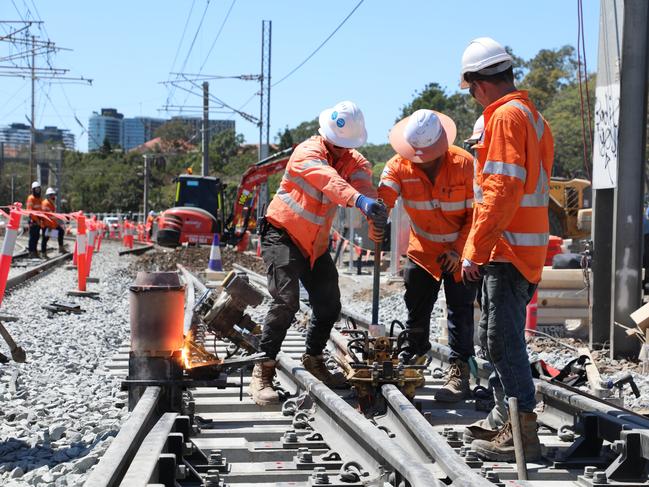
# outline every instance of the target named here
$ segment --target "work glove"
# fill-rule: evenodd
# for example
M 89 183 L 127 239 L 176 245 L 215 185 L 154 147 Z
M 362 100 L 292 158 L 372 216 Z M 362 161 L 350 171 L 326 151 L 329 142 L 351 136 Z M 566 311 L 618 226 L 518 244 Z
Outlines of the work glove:
M 376 228 L 383 230 L 387 222 L 388 214 L 387 209 L 381 201 L 360 194 L 356 200 L 355 205 L 370 221 L 372 221 Z
M 481 275 L 480 269 L 478 265 L 470 260 L 465 258 L 462 263 L 462 279 L 465 285 L 475 283 L 480 279 Z
M 449 249 L 441 253 L 436 260 L 440 264 L 443 271 L 450 274 L 454 274 L 459 268 L 460 264 L 460 256 L 455 250 Z

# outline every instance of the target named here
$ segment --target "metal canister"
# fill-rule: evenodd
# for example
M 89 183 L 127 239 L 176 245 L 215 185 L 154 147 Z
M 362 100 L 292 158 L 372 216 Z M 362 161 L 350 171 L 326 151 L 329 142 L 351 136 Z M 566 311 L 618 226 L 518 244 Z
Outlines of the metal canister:
M 185 286 L 181 282 L 178 274 L 174 272 L 138 272 L 135 282 L 130 288 L 129 298 L 130 306 L 131 350 L 137 354 L 153 356 L 169 356 L 183 347 L 183 331 Z

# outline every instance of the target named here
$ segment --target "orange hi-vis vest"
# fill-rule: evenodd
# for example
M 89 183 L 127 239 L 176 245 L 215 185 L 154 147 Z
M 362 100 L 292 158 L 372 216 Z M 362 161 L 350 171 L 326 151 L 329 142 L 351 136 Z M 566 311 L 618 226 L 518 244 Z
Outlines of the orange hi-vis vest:
M 54 229 L 58 227 L 59 225 L 58 221 L 52 216 L 50 216 L 50 219 L 42 219 L 42 226 L 46 228 L 50 228 Z M 56 210 L 54 204 L 48 199 L 46 198 L 42 200 L 42 211 L 47 212 L 55 212 Z
M 442 270 L 437 260 L 440 254 L 447 250 L 454 250 L 461 256 L 472 222 L 473 188 L 473 168 L 472 155 L 457 146 L 450 146 L 444 156 L 438 173 L 433 184 L 419 165 L 396 155 L 386 165 L 383 171 L 378 189 L 379 195 L 389 208 L 393 208 L 396 200 L 400 195 L 404 207 L 410 218 L 410 232 L 407 256 L 438 280 L 442 277 Z M 454 276 L 456 281 L 460 281 L 460 270 Z
M 313 136 L 297 146 L 290 157 L 278 190 L 268 207 L 266 217 L 271 224 L 286 231 L 305 257 L 309 257 L 312 266 L 317 258 L 324 254 L 327 249 L 332 222 L 338 205 L 345 206 L 353 206 L 359 193 L 375 198 L 376 193 L 371 180 L 371 165 L 360 153 L 353 149 L 347 150 L 339 160 L 334 164 L 321 136 Z
M 553 137 L 549 126 L 529 99 L 526 91 L 515 91 L 490 104 L 484 111 L 485 129 L 482 139 L 474 146 L 477 156 L 475 163 L 475 202 L 473 224 L 464 251 L 464 257 L 480 265 L 493 261 L 510 261 L 530 283 L 540 282 L 549 238 L 548 204 L 549 200 L 549 181 L 552 170 L 554 147 Z
M 26 204 L 26 210 L 42 211 L 42 198 L 34 195 L 30 194 L 27 199 Z M 39 222 L 40 218 L 34 215 L 30 215 L 30 219 L 34 222 Z

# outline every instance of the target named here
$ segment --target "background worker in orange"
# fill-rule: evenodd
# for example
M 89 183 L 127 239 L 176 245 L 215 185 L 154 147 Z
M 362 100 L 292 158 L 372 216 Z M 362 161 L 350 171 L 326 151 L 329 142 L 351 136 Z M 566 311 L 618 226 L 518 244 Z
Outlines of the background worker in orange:
M 34 215 L 30 215 L 29 224 L 29 229 L 28 252 L 30 258 L 38 258 L 38 244 L 41 228 L 41 219 Z M 31 193 L 28 197 L 26 203 L 26 210 L 42 211 L 41 185 L 38 181 L 34 181 L 31 186 Z
M 502 46 L 490 38 L 479 38 L 471 42 L 464 52 L 462 59 L 461 87 L 469 89 L 470 93 L 484 108 L 484 133 L 475 148 L 477 155 L 475 163 L 475 200 L 473 224 L 463 252 L 462 276 L 466 281 L 477 281 L 483 273 L 480 333 L 482 344 L 500 380 L 506 398 L 517 397 L 526 461 L 535 461 L 541 457 L 541 448 L 536 428 L 535 393 L 525 341 L 525 326 L 526 308 L 541 278 L 549 236 L 548 210 L 549 184 L 553 160 L 553 138 L 549 127 L 525 92 L 515 89 L 512 59 Z M 497 433 L 486 429 L 474 428 L 472 448 L 482 457 L 494 461 L 514 461 L 514 450 L 510 418 Z
M 49 220 L 43 219 L 43 230 L 41 240 L 41 251 L 42 257 L 47 258 L 47 244 L 51 235 L 56 234 L 60 253 L 65 253 L 66 251 L 64 244 L 64 230 L 59 220 L 51 216 Z M 42 210 L 45 212 L 56 212 L 56 192 L 53 188 L 48 187 L 45 194 L 46 198 L 42 202 Z
M 264 322 L 260 348 L 269 359 L 254 366 L 250 388 L 250 392 L 255 402 L 262 405 L 279 401 L 278 393 L 271 387 L 276 365 L 275 359 L 299 306 L 299 285 L 301 281 L 308 294 L 313 312 L 306 339 L 306 351 L 301 360 L 307 370 L 331 387 L 344 386 L 344 377 L 331 374 L 326 367 L 322 354 L 334 322 L 338 319 L 341 308 L 337 271 L 328 249 L 332 221 L 338 207 L 358 207 L 378 230 L 386 225 L 387 211 L 374 199 L 376 191 L 371 182 L 371 165 L 355 148 L 364 144 L 367 137 L 362 111 L 352 102 L 344 101 L 321 113 L 319 119 L 319 133 L 298 145 L 291 155 L 278 190 L 268 207 L 264 221 L 258 224 L 261 241 L 262 256 L 268 271 L 268 289 L 274 299 Z
M 390 209 L 400 195 L 411 222 L 407 262 L 404 270 L 405 302 L 408 309 L 407 335 L 401 356 L 402 362 L 423 364 L 431 347 L 429 336 L 431 314 L 443 280 L 448 309 L 448 326 L 451 364 L 445 385 L 435 394 L 435 400 L 451 402 L 470 396 L 468 359 L 474 355 L 473 342 L 474 327 L 473 308 L 476 288 L 463 285 L 460 273 L 460 257 L 471 225 L 473 196 L 473 161 L 469 153 L 453 144 L 456 134 L 456 124 L 446 115 L 430 110 L 421 109 L 397 123 L 390 132 L 390 142 L 397 154 L 385 166 L 378 189 L 379 195 Z

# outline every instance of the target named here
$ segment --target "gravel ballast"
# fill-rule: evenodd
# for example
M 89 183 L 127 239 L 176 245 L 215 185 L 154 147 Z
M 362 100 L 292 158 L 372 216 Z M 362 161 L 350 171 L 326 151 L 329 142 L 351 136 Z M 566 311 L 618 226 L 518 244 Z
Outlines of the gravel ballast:
M 66 291 L 76 289 L 76 271 L 59 268 L 15 290 L 4 299 L 1 313 L 17 316 L 21 320 L 6 325 L 18 343 L 27 352 L 27 363 L 0 365 L 0 484 L 7 487 L 32 486 L 78 486 L 83 484 L 88 472 L 109 445 L 127 414 L 125 395 L 119 391 L 119 381 L 110 376 L 104 366 L 123 340 L 127 338 L 129 325 L 128 288 L 134 278 L 125 270 L 132 257 L 117 257 L 117 245 L 104 241 L 101 252 L 94 255 L 91 275 L 100 279 L 100 284 L 89 284 L 88 290 L 100 291 L 100 300 L 68 297 Z M 85 314 L 55 314 L 51 318 L 41 306 L 56 300 L 80 303 Z M 1 353 L 10 355 L 6 345 L 2 343 Z

